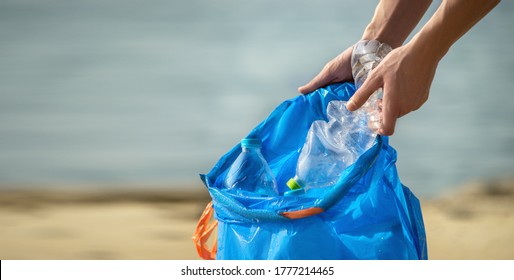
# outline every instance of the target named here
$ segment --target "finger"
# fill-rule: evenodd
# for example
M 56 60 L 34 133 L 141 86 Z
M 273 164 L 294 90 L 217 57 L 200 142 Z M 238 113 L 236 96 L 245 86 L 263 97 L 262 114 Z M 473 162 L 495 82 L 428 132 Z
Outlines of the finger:
M 375 91 L 381 87 L 382 83 L 380 79 L 375 76 L 371 74 L 366 80 L 363 84 L 353 95 L 348 102 L 346 106 L 349 111 L 354 111 L 361 107 Z
M 382 110 L 381 127 L 378 134 L 382 135 L 389 136 L 394 134 L 395 129 L 396 121 L 399 117 L 397 106 L 391 102 L 389 100 L 385 95 L 384 98 L 382 102 Z
M 325 68 L 307 84 L 298 88 L 298 91 L 303 94 L 307 94 L 319 88 L 327 85 L 330 84 L 331 80 L 326 70 L 325 69 L 327 68 Z

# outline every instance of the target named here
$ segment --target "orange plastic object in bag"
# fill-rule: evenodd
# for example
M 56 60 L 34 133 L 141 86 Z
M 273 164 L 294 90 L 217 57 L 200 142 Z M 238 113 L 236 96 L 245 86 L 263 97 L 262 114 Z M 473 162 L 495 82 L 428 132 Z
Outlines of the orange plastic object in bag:
M 217 239 L 210 249 L 207 243 L 212 233 L 218 227 L 218 221 L 215 219 L 213 223 L 209 225 L 209 223 L 214 213 L 214 210 L 212 206 L 212 201 L 207 205 L 200 218 L 197 225 L 196 230 L 192 238 L 195 245 L 198 253 L 201 258 L 207 260 L 213 260 L 216 258 L 217 246 Z

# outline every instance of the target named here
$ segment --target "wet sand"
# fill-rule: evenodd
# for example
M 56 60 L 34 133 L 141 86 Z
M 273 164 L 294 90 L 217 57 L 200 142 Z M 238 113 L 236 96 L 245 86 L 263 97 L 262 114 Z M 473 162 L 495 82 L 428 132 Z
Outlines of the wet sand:
M 133 191 L 113 192 L 9 191 L 0 191 L 0 259 L 199 259 L 191 239 L 199 216 L 210 199 L 206 191 L 180 192 L 153 191 L 137 192 Z M 487 182 L 471 183 L 455 192 L 435 199 L 421 200 L 427 234 L 429 259 L 514 259 L 514 180 L 498 180 Z

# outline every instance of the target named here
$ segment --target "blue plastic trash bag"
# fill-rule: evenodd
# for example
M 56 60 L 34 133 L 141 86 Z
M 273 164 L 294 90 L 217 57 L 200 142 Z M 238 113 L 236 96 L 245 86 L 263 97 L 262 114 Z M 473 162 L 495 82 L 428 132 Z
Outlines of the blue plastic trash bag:
M 419 201 L 408 188 L 401 184 L 396 168 L 396 152 L 388 143 L 388 137 L 379 136 L 373 146 L 344 171 L 339 180 L 333 187 L 311 189 L 304 194 L 289 196 L 281 195 L 287 190 L 286 181 L 295 175 L 296 163 L 312 122 L 321 119 L 326 120 L 326 107 L 331 100 L 348 100 L 355 91 L 353 84 L 346 83 L 332 85 L 317 90 L 311 94 L 298 96 L 282 103 L 261 123 L 248 134 L 247 138 L 259 138 L 262 142 L 262 153 L 276 178 L 280 196 L 272 197 L 243 197 L 226 190 L 223 183 L 228 169 L 241 151 L 239 144 L 222 157 L 207 175 L 201 177 L 211 196 L 218 227 L 216 259 L 427 259 L 425 231 Z

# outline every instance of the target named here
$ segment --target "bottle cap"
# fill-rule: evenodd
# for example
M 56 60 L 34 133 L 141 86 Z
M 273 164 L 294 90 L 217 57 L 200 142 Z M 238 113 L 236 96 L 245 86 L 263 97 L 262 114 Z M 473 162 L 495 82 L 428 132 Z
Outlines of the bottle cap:
M 247 148 L 260 148 L 262 143 L 260 139 L 256 138 L 246 138 L 241 141 L 241 146 Z
M 286 184 L 291 190 L 295 190 L 302 189 L 302 186 L 293 178 L 292 178 L 286 182 Z

